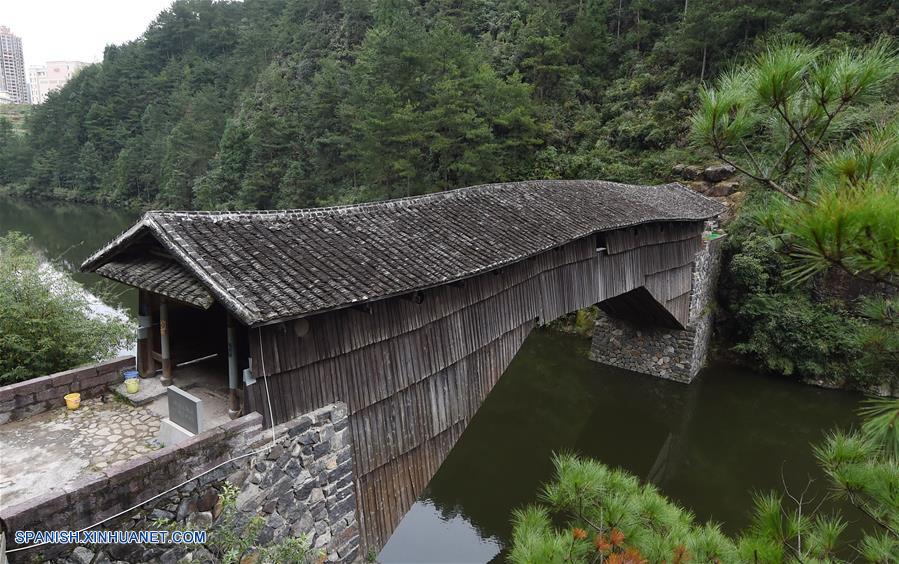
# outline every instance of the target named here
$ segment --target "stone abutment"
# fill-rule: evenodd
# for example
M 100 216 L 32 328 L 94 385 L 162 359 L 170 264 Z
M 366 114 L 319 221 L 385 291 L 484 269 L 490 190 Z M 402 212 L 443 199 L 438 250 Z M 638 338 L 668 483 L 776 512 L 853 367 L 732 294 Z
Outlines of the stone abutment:
M 711 336 L 717 280 L 720 269 L 722 237 L 704 241 L 694 260 L 689 321 L 684 330 L 664 328 L 616 318 L 600 311 L 594 328 L 590 355 L 591 359 L 600 363 L 685 383 L 690 383 L 704 364 Z

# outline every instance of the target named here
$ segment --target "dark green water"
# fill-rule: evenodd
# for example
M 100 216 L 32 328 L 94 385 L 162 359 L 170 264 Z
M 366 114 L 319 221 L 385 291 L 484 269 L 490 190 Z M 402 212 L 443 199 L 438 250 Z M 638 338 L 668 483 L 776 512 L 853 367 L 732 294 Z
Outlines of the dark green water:
M 101 297 L 110 305 L 122 308 L 136 315 L 137 295 L 132 289 L 101 278 L 97 275 L 78 272 L 78 268 L 83 260 L 131 225 L 139 216 L 138 212 L 109 209 L 98 206 L 22 201 L 0 197 L 0 235 L 4 235 L 9 231 L 18 231 L 31 236 L 35 247 L 44 256 L 72 274 L 75 279 L 93 293 Z
M 510 510 L 534 501 L 542 483 L 551 478 L 551 453 L 568 449 L 625 469 L 658 485 L 665 494 L 693 511 L 700 521 L 715 520 L 732 534 L 747 525 L 752 491 L 782 489 L 782 478 L 794 491 L 803 489 L 809 478 L 816 480 L 810 490 L 823 495 L 827 487 L 808 447 L 831 427 L 853 425 L 860 395 L 814 388 L 721 363 L 713 363 L 689 386 L 598 365 L 586 358 L 587 340 L 538 330 L 532 334 L 481 408 L 410 514 L 402 522 L 380 555 L 381 562 L 483 562 L 491 559 L 510 537 Z M 858 522 L 862 516 L 843 507 L 850 522 Z
M 694 512 L 699 520 L 718 520 L 729 533 L 746 526 L 753 490 L 781 489 L 782 477 L 793 488 L 803 488 L 810 477 L 817 480 L 811 489 L 824 492 L 824 481 L 815 465 L 809 446 L 832 427 L 853 425 L 859 395 L 818 389 L 714 362 L 689 386 L 602 366 L 586 359 L 587 340 L 538 330 L 527 341 L 421 497 L 380 554 L 381 562 L 485 562 L 497 557 L 510 535 L 510 511 L 535 500 L 542 484 L 551 477 L 551 453 L 568 449 L 623 468 L 658 485 L 663 492 Z M 71 268 L 135 221 L 137 214 L 89 206 L 15 202 L 0 198 L 0 234 L 16 229 L 32 236 L 38 249 Z M 80 274 L 75 277 L 95 293 L 106 294 L 112 303 L 134 311 L 135 293 L 104 282 L 97 276 Z M 848 519 L 857 523 L 860 517 L 847 511 Z

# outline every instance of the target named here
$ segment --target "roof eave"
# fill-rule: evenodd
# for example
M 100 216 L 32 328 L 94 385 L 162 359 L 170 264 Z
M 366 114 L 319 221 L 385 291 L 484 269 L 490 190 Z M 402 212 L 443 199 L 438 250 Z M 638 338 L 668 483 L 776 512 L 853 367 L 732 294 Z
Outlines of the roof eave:
M 103 262 L 111 257 L 116 252 L 127 246 L 136 235 L 141 231 L 148 228 L 148 215 L 144 214 L 139 221 L 101 248 L 95 252 L 82 262 L 79 268 L 80 272 L 94 272 Z
M 159 224 L 151 214 L 147 219 L 149 226 L 157 237 L 158 241 L 171 253 L 174 259 L 190 270 L 209 291 L 213 294 L 223 307 L 245 324 L 251 326 L 261 321 L 261 317 L 236 298 L 225 288 L 174 240 Z
M 224 288 L 169 236 L 156 220 L 152 212 L 146 212 L 138 222 L 86 259 L 80 266 L 81 272 L 93 272 L 117 253 L 123 251 L 143 230 L 149 230 L 160 244 L 169 251 L 173 259 L 190 271 L 213 295 L 222 305 L 227 310 L 245 324 L 251 326 L 262 321 L 261 317 L 252 311 L 234 297 Z

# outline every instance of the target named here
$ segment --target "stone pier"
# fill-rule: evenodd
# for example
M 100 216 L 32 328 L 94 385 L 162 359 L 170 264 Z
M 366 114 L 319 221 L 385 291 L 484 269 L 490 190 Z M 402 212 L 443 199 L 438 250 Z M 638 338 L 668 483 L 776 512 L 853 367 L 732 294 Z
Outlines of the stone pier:
M 595 324 L 590 354 L 591 359 L 600 363 L 685 383 L 690 383 L 704 364 L 711 335 L 714 310 L 714 299 L 720 266 L 722 238 L 703 240 L 702 246 L 694 260 L 689 322 L 684 330 L 655 327 L 649 324 L 643 325 L 612 317 L 600 310 Z

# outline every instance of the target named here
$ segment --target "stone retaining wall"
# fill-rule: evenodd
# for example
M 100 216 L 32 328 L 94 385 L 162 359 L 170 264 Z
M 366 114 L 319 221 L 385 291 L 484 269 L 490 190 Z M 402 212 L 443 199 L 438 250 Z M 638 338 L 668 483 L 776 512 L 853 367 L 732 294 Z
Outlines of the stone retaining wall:
M 55 488 L 44 494 L 14 505 L 0 509 L 0 519 L 7 534 L 8 550 L 17 547 L 9 533 L 19 530 L 24 531 L 77 530 L 109 517 L 182 482 L 236 455 L 247 452 L 252 442 L 258 439 L 262 424 L 261 415 L 253 413 L 181 442 L 109 467 L 102 472 L 87 474 L 61 489 Z M 59 557 L 75 547 L 53 545 L 36 549 L 11 553 L 10 561 L 22 561 L 38 553 L 46 560 Z M 113 521 L 108 530 L 122 529 L 122 521 Z M 130 521 L 130 514 L 122 517 Z
M 611 317 L 600 311 L 594 329 L 590 358 L 601 363 L 663 378 L 689 383 L 703 366 L 710 339 L 713 320 L 714 298 L 720 266 L 721 238 L 704 242 L 694 261 L 692 291 L 690 309 L 690 320 L 685 330 L 640 326 L 627 321 Z
M 120 379 L 119 371 L 124 368 L 134 367 L 134 356 L 124 356 L 118 358 L 0 387 L 0 424 L 23 419 L 65 405 L 64 395 L 73 392 L 79 392 L 84 399 L 100 395 L 108 389 L 108 385 Z
M 275 429 L 278 442 L 271 448 L 271 430 L 262 430 L 262 417 L 255 412 L 178 444 L 109 468 L 103 473 L 86 476 L 69 486 L 0 511 L 8 548 L 15 548 L 12 535 L 15 530 L 74 530 L 92 524 L 166 490 L 233 457 L 248 454 L 186 484 L 128 514 L 113 519 L 97 529 L 114 530 L 155 530 L 165 526 L 214 531 L 219 525 L 240 534 L 256 516 L 262 522 L 252 546 L 265 546 L 291 536 L 308 535 L 311 545 L 331 561 L 350 561 L 357 556 L 359 545 L 351 453 L 345 404 L 333 404 L 299 417 Z M 11 562 L 25 562 L 35 558 L 60 563 L 157 562 L 218 562 L 214 554 L 205 546 L 117 544 L 76 546 L 70 545 L 42 547 L 8 554 Z M 236 505 L 229 510 L 222 507 L 226 482 L 237 488 Z
M 243 483 L 237 501 L 237 509 L 246 516 L 263 515 L 266 522 L 257 541 L 261 545 L 306 533 L 314 549 L 323 551 L 329 561 L 351 562 L 358 556 L 359 544 L 351 442 L 346 404 L 338 403 L 314 411 L 276 427 L 276 436 L 283 437 L 274 448 L 253 458 L 246 469 L 232 477 L 234 484 Z M 262 434 L 262 440 L 271 440 L 270 430 Z

